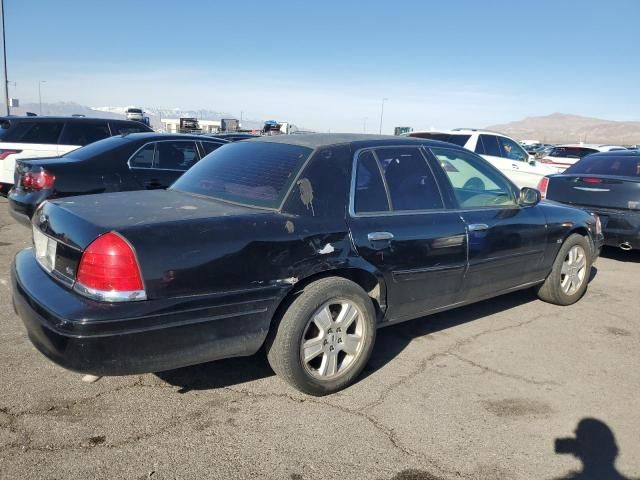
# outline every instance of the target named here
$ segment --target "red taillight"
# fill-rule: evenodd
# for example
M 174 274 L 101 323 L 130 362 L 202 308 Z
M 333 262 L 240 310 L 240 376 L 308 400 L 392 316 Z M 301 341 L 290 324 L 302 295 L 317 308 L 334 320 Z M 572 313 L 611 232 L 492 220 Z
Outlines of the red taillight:
M 601 179 L 597 178 L 593 178 L 587 177 L 589 178 L 581 178 L 582 182 L 586 183 L 590 183 L 594 184 L 597 183 L 601 183 L 604 181 Z
M 541 198 L 544 199 L 546 198 L 549 181 L 549 177 L 543 177 L 539 182 L 537 188 L 540 192 L 541 194 Z
M 55 181 L 55 176 L 49 173 L 44 170 L 37 172 L 27 172 L 22 175 L 21 180 L 21 184 L 23 189 L 28 190 L 34 190 L 36 191 L 53 188 Z
M 3 160 L 10 155 L 14 154 L 18 154 L 22 152 L 22 150 L 10 149 L 0 149 L 0 160 Z
M 82 293 L 100 300 L 111 301 L 144 300 L 146 297 L 140 271 L 134 251 L 130 244 L 117 233 L 109 232 L 99 237 L 87 247 L 82 256 L 77 271 L 75 288 Z

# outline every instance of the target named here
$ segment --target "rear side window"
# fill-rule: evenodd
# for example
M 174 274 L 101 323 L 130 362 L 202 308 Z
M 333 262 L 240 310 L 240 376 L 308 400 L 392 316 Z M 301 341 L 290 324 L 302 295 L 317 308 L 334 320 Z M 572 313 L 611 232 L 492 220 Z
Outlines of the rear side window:
M 140 150 L 136 152 L 129 162 L 130 168 L 143 168 L 148 169 L 153 168 L 154 155 L 155 151 L 155 145 L 156 144 L 152 143 L 145 146 Z
M 587 157 L 568 168 L 564 173 L 571 174 L 613 175 L 617 176 L 640 177 L 640 155 L 635 156 L 598 156 L 597 155 Z
M 57 144 L 63 126 L 63 122 L 16 122 L 10 127 L 2 137 L 2 140 L 6 142 L 26 143 L 43 144 Z
M 479 136 L 475 151 L 476 153 L 491 156 L 501 157 L 502 155 L 500 146 L 498 142 L 498 137 L 494 135 L 481 134 Z
M 356 213 L 387 212 L 389 208 L 387 197 L 380 170 L 376 160 L 371 151 L 366 151 L 358 157 L 354 197 L 354 209 Z
M 171 170 L 186 171 L 198 161 L 198 157 L 195 142 L 181 141 L 172 142 L 172 141 L 157 142 L 155 162 L 155 168 L 163 170 Z
M 444 205 L 435 179 L 424 157 L 419 149 L 410 147 L 376 149 L 375 152 L 383 171 L 391 202 L 391 206 L 394 211 L 403 210 L 422 210 L 443 209 Z
M 184 174 L 171 188 L 177 190 L 204 195 L 219 199 L 248 205 L 278 209 L 301 168 L 312 152 L 311 148 L 272 142 L 239 142 L 225 145 L 209 155 Z
M 61 138 L 60 143 L 64 145 L 78 145 L 83 146 L 108 137 L 110 136 L 110 132 L 106 123 L 95 123 L 73 122 L 68 122 L 65 127 Z
M 205 155 L 207 155 L 214 151 L 222 145 L 222 144 L 211 142 L 201 142 Z

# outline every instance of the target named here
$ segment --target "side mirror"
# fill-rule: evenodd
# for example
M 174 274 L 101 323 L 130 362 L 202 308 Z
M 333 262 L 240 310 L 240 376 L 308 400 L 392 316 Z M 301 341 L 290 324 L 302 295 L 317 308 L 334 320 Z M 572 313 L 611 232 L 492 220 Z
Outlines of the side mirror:
M 522 206 L 533 206 L 537 204 L 541 201 L 541 193 L 536 189 L 528 187 L 524 187 L 520 190 L 519 199 L 519 204 Z
M 536 166 L 537 163 L 535 159 L 529 159 L 528 163 L 532 166 Z

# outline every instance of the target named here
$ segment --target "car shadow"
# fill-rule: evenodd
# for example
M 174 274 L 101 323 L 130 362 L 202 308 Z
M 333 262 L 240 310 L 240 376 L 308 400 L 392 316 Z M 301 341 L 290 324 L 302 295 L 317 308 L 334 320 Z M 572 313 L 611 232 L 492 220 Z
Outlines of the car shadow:
M 381 368 L 402 352 L 414 339 L 482 318 L 537 300 L 532 288 L 466 306 L 390 326 L 379 330 L 372 356 L 358 381 L 362 380 Z M 171 385 L 180 387 L 179 393 L 185 393 L 196 390 L 218 389 L 268 377 L 274 375 L 268 364 L 263 350 L 252 356 L 233 358 L 162 372 L 156 372 L 156 376 Z
M 606 258 L 618 261 L 632 263 L 640 263 L 640 250 L 624 251 L 618 248 L 605 246 L 602 250 L 600 255 L 602 258 Z

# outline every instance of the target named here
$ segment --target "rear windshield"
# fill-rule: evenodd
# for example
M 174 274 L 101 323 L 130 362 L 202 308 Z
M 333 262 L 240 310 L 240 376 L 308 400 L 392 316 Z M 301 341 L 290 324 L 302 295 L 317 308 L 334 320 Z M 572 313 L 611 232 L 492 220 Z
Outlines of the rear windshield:
M 412 133 L 408 136 L 433 140 L 437 140 L 442 141 L 464 147 L 471 135 L 457 134 L 435 133 Z
M 308 148 L 285 144 L 265 142 L 239 142 L 225 145 L 208 155 L 190 169 L 172 185 L 171 189 L 203 195 L 223 200 L 259 207 L 278 208 L 283 200 L 298 172 L 312 151 Z
M 555 147 L 549 152 L 548 156 L 552 157 L 575 158 L 581 158 L 592 153 L 596 153 L 599 151 L 594 149 L 582 147 Z
M 565 173 L 581 174 L 604 175 L 626 176 L 633 177 L 640 177 L 640 155 L 628 156 L 619 156 L 606 155 L 602 156 L 590 156 L 571 166 Z
M 72 159 L 83 160 L 97 156 L 106 152 L 125 143 L 120 136 L 114 136 L 103 139 L 71 151 L 61 156 Z

